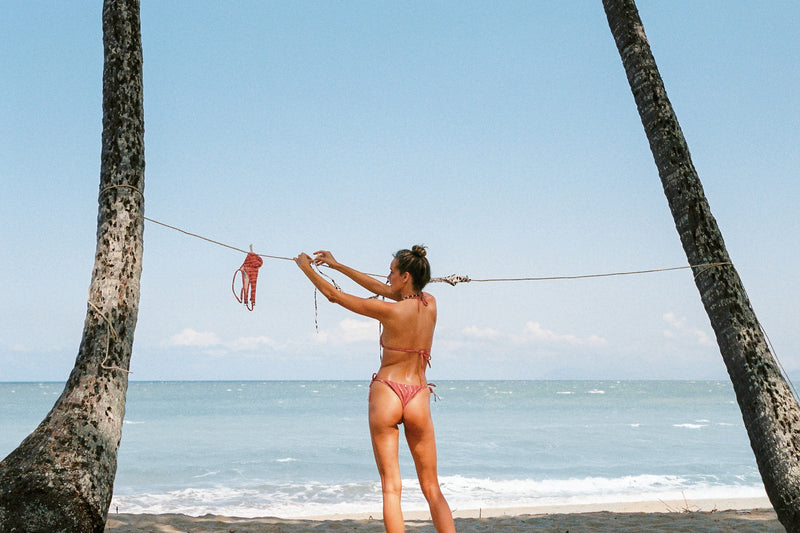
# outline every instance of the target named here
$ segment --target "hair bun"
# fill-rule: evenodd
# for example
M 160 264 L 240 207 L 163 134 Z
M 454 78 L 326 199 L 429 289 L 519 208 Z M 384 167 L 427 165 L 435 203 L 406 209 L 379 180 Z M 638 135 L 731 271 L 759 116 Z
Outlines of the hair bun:
M 414 255 L 418 257 L 422 258 L 426 257 L 426 247 L 423 245 L 414 245 L 411 250 Z

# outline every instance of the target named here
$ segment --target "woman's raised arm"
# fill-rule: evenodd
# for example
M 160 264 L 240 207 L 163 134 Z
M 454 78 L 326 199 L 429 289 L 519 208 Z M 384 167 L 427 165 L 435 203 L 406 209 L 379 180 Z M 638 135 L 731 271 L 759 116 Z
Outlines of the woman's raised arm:
M 376 319 L 382 322 L 391 316 L 393 307 L 390 303 L 374 299 L 361 298 L 341 291 L 337 289 L 317 272 L 312 267 L 313 260 L 305 253 L 300 253 L 294 260 L 303 273 L 307 276 L 316 288 L 330 301 L 358 314 Z
M 391 287 L 368 275 L 340 263 L 335 259 L 330 251 L 316 251 L 313 260 L 315 264 L 323 264 L 345 275 L 370 292 L 396 301 L 400 300 L 400 295 L 392 291 Z

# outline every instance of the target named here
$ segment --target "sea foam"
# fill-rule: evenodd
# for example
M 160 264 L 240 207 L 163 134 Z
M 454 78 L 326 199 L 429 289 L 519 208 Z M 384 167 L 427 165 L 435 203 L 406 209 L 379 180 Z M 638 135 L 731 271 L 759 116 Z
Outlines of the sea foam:
M 678 476 L 639 475 L 616 478 L 591 477 L 568 479 L 512 479 L 504 480 L 482 479 L 459 476 L 444 476 L 440 480 L 443 491 L 452 509 L 527 507 L 597 503 L 718 498 L 753 498 L 766 496 L 762 485 L 719 485 L 709 481 Z M 230 516 L 251 517 L 273 516 L 288 518 L 341 514 L 378 513 L 381 507 L 380 483 L 376 480 L 371 482 L 343 484 L 265 484 L 244 488 L 219 487 L 198 489 L 190 488 L 160 493 L 115 495 L 111 508 L 127 513 L 180 513 L 198 517 L 210 513 Z M 427 506 L 415 478 L 403 479 L 403 507 L 408 510 L 425 510 Z

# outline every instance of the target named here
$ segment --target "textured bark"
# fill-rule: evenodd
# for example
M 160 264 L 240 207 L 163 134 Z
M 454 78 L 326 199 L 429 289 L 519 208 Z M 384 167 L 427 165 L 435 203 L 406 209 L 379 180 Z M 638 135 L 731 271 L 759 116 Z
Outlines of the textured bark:
M 127 375 L 138 311 L 143 245 L 144 132 L 143 117 L 142 64 L 138 0 L 105 0 L 103 9 L 104 62 L 103 85 L 103 128 L 96 254 L 83 333 L 75 365 L 58 400 L 37 429 L 0 463 L 0 531 L 100 532 L 104 530 L 115 477 L 128 380 Z
M 774 360 L 738 274 L 732 265 L 695 270 L 695 282 L 708 315 L 731 380 L 765 488 L 780 521 L 788 531 L 800 531 L 800 408 Z M 603 0 L 609 24 L 618 48 L 684 250 L 691 265 L 730 261 L 721 233 L 711 212 L 680 127 L 668 98 L 649 46 L 634 0 Z

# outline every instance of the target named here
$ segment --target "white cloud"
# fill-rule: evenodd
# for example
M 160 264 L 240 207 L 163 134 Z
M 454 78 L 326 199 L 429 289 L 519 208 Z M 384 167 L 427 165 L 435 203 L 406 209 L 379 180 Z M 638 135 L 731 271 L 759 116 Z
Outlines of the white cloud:
M 254 351 L 264 347 L 275 348 L 277 344 L 275 341 L 265 336 L 256 336 L 252 337 L 242 337 L 234 341 L 230 344 L 230 348 L 235 351 Z
M 685 318 L 678 319 L 674 313 L 668 312 L 663 315 L 662 319 L 674 328 L 677 329 L 682 329 L 685 325 Z
M 687 326 L 686 317 L 678 317 L 672 312 L 668 312 L 661 317 L 671 328 L 664 330 L 664 337 L 671 339 L 676 339 L 686 337 L 693 338 L 697 344 L 704 346 L 714 346 L 715 342 L 705 331 L 695 327 Z
M 207 348 L 213 346 L 217 346 L 221 343 L 219 338 L 214 332 L 198 332 L 190 328 L 186 328 L 178 334 L 171 336 L 167 344 L 173 346 L 183 346 Z
M 312 337 L 315 343 L 324 344 L 328 342 L 330 337 L 328 331 L 324 330 L 320 330 L 315 332 L 314 332 Z
M 550 341 L 565 341 L 569 343 L 574 343 L 578 339 L 572 335 L 560 335 L 550 330 L 543 328 L 540 323 L 536 322 L 528 321 L 525 325 L 523 332 L 524 339 L 528 339 Z
M 253 352 L 261 350 L 265 348 L 275 349 L 278 345 L 273 339 L 265 336 L 258 336 L 240 337 L 232 341 L 224 341 L 216 334 L 212 332 L 199 332 L 191 328 L 186 328 L 179 333 L 170 337 L 165 344 L 169 346 L 188 347 L 200 348 L 207 354 L 215 356 L 223 356 L 232 352 Z
M 584 343 L 595 346 L 604 345 L 608 343 L 607 339 L 597 335 L 592 334 L 584 340 Z
M 471 338 L 489 340 L 493 340 L 497 339 L 503 335 L 497 330 L 490 328 L 480 328 L 474 325 L 463 329 L 462 331 L 466 336 Z
M 354 319 L 344 319 L 339 324 L 339 329 L 341 333 L 342 340 L 346 343 L 363 342 L 376 340 L 378 336 L 378 328 L 375 321 L 366 321 Z
M 379 333 L 377 321 L 371 320 L 363 320 L 348 318 L 339 322 L 336 327 L 328 330 L 321 329 L 313 334 L 314 341 L 318 344 L 325 344 L 329 343 L 335 345 L 350 344 L 368 342 L 378 342 Z
M 589 345 L 596 346 L 603 345 L 607 343 L 606 339 L 596 335 L 591 335 L 588 337 L 580 337 L 570 334 L 561 334 L 545 328 L 538 322 L 528 321 L 525 325 L 522 336 L 517 338 L 517 342 L 536 342 L 541 341 L 558 344 L 579 345 Z
M 715 340 L 710 337 L 707 333 L 701 330 L 694 330 L 694 334 L 696 337 L 699 344 L 706 346 L 712 346 L 716 345 Z
M 543 343 L 576 346 L 597 346 L 606 344 L 607 340 L 594 334 L 588 337 L 581 337 L 570 334 L 561 334 L 545 328 L 539 322 L 527 321 L 521 333 L 507 333 L 491 328 L 483 328 L 473 325 L 463 329 L 461 334 L 472 340 L 481 340 L 505 342 L 519 345 L 533 343 Z

